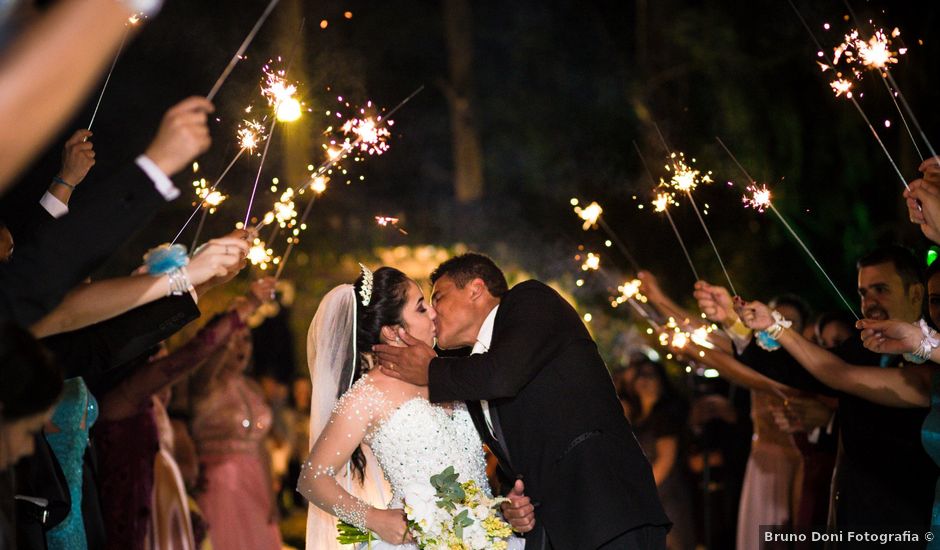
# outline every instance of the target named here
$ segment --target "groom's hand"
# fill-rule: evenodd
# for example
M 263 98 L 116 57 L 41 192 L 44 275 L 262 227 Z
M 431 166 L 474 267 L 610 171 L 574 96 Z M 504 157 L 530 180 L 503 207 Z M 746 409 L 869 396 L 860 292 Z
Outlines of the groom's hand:
M 508 521 L 515 532 L 524 533 L 531 531 L 535 527 L 534 505 L 531 503 L 530 498 L 524 495 L 524 482 L 520 479 L 515 482 L 513 488 L 507 496 L 509 502 L 502 503 L 501 508 L 504 518 Z
M 373 346 L 373 350 L 379 358 L 381 371 L 386 375 L 403 380 L 415 385 L 424 386 L 428 385 L 428 371 L 431 360 L 437 356 L 433 348 L 421 341 L 414 338 L 403 329 L 399 329 L 399 336 L 406 347 L 401 347 L 382 344 Z

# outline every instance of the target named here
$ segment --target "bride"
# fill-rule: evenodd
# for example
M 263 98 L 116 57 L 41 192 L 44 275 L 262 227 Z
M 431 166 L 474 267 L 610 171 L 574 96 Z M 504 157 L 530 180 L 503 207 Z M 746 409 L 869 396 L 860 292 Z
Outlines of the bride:
M 436 334 L 434 320 L 436 315 L 417 284 L 395 268 L 383 267 L 373 273 L 362 265 L 362 273 L 353 285 L 340 285 L 329 292 L 321 302 L 308 331 L 308 360 L 314 392 L 311 410 L 311 439 L 314 443 L 299 480 L 298 489 L 312 504 L 308 513 L 307 548 L 325 549 L 338 548 L 336 518 L 378 535 L 383 542 L 371 544 L 375 550 L 414 550 L 403 507 L 404 489 L 411 483 L 429 484 L 429 478 L 451 465 L 463 481 L 473 480 L 489 494 L 482 443 L 463 402 L 441 405 L 429 403 L 426 388 L 386 376 L 372 366 L 371 349 L 374 344 L 399 344 L 398 329 L 403 328 L 415 338 L 432 345 Z M 522 550 L 525 540 L 513 537 L 509 542 L 509 550 Z M 385 479 L 392 492 L 387 499 Z

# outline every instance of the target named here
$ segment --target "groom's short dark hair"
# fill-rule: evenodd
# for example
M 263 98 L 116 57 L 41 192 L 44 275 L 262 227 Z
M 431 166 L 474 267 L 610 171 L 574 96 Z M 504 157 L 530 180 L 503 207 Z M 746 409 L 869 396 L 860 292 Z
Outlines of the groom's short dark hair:
M 443 276 L 449 276 L 455 283 L 458 288 L 463 288 L 471 281 L 478 278 L 483 281 L 491 295 L 498 298 L 508 291 L 508 285 L 504 274 L 491 258 L 485 255 L 471 252 L 456 256 L 444 262 L 435 269 L 430 276 L 432 284 L 437 282 Z

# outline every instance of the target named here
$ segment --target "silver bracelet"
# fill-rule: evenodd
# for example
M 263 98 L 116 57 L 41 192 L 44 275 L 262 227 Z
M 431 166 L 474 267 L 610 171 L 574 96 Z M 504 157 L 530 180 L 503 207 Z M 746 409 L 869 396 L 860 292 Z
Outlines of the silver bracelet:
M 783 317 L 778 311 L 774 310 L 771 314 L 774 320 L 774 324 L 764 330 L 769 336 L 775 340 L 777 340 L 784 329 L 790 328 L 792 326 L 792 322 Z
M 918 347 L 910 353 L 905 353 L 904 358 L 909 361 L 918 364 L 922 364 L 928 361 L 933 351 L 940 347 L 940 335 L 928 325 L 924 319 L 921 319 L 913 325 L 920 327 L 923 337 Z
M 185 267 L 178 267 L 167 273 L 169 285 L 167 296 L 173 295 L 175 296 L 179 296 L 189 292 L 193 289 L 193 286 L 187 272 Z

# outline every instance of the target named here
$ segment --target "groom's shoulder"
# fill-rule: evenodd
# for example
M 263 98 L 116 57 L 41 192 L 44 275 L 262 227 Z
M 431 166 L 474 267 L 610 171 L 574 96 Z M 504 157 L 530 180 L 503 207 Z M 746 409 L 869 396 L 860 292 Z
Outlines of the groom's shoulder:
M 556 291 L 546 284 L 537 280 L 532 279 L 517 284 L 509 290 L 506 297 L 511 300 L 520 299 L 543 299 L 553 297 L 561 297 Z

